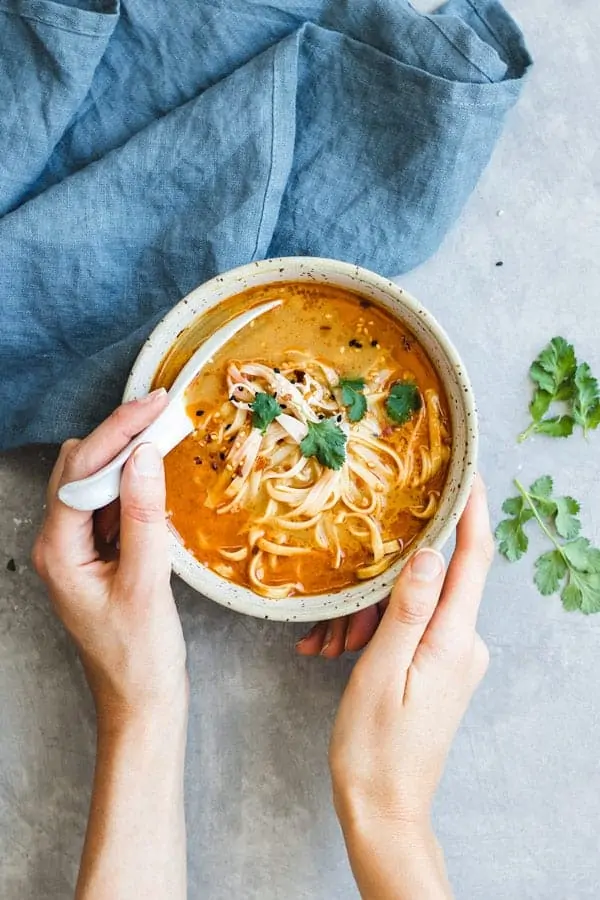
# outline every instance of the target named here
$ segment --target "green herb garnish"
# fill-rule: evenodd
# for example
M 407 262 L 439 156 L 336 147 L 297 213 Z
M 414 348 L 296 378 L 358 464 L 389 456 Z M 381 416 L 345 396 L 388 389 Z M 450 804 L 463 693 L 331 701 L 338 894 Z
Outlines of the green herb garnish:
M 600 393 L 597 379 L 593 376 L 588 363 L 582 363 L 577 367 L 574 378 L 575 395 L 573 405 L 573 415 L 575 422 L 581 426 L 586 434 L 588 430 L 597 428 L 600 423 Z
M 597 380 L 593 377 L 587 363 L 577 364 L 574 347 L 561 337 L 554 337 L 530 366 L 529 375 L 535 386 L 534 394 L 529 407 L 532 421 L 528 427 L 519 437 L 520 443 L 536 432 L 554 437 L 566 437 L 572 434 L 575 424 L 580 424 L 585 432 L 600 425 L 600 393 Z M 563 410 L 559 415 L 546 416 L 555 402 L 566 404 Z
M 502 508 L 508 517 L 500 522 L 496 530 L 499 551 L 511 562 L 519 559 L 527 552 L 529 540 L 524 527 L 529 521 L 535 520 L 554 548 L 538 557 L 535 563 L 535 583 L 542 595 L 547 596 L 560 592 L 563 607 L 568 611 L 579 610 L 585 614 L 600 612 L 600 550 L 593 547 L 588 539 L 580 536 L 581 524 L 578 516 L 580 505 L 573 497 L 553 497 L 553 480 L 548 476 L 541 476 L 527 491 L 519 481 L 515 480 L 519 495 L 506 500 Z
M 404 381 L 393 384 L 386 400 L 385 407 L 388 417 L 395 423 L 401 425 L 407 422 L 412 416 L 416 412 L 421 409 L 422 403 L 421 396 L 417 386 L 414 382 Z
M 333 419 L 325 419 L 318 422 L 309 422 L 307 435 L 300 444 L 301 453 L 306 457 L 315 457 L 323 466 L 335 470 L 340 469 L 346 459 L 345 448 L 347 439 L 346 435 Z
M 262 392 L 255 394 L 255 399 L 250 405 L 252 412 L 252 423 L 253 427 L 258 429 L 264 434 L 269 426 L 282 412 L 282 408 L 273 395 Z
M 364 377 L 356 378 L 341 378 L 338 385 L 341 390 L 341 394 L 342 404 L 348 408 L 348 417 L 351 422 L 358 422 L 363 418 L 367 410 L 367 402 L 363 392 L 366 384 Z

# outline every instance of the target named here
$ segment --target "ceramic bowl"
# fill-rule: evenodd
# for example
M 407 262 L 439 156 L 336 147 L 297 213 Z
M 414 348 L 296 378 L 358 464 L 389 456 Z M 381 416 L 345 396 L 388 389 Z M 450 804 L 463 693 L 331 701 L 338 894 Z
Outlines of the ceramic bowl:
M 412 550 L 425 546 L 441 549 L 451 535 L 468 499 L 476 467 L 478 437 L 474 397 L 466 370 L 455 348 L 438 322 L 419 302 L 394 283 L 361 267 L 335 260 L 306 257 L 290 257 L 254 262 L 221 275 L 198 287 L 174 307 L 157 326 L 144 345 L 134 365 L 124 393 L 125 401 L 142 396 L 149 391 L 161 361 L 191 323 L 224 299 L 250 288 L 278 281 L 318 281 L 354 290 L 384 306 L 412 332 L 424 348 L 435 367 L 445 388 L 451 412 L 453 441 L 451 460 L 447 479 L 437 512 L 419 537 L 411 546 Z M 347 615 L 385 598 L 406 561 L 403 557 L 381 575 L 369 581 L 332 593 L 275 600 L 263 598 L 246 588 L 229 582 L 199 563 L 184 547 L 175 533 L 170 531 L 170 549 L 174 571 L 198 593 L 238 612 L 266 619 L 290 621 L 316 621 Z

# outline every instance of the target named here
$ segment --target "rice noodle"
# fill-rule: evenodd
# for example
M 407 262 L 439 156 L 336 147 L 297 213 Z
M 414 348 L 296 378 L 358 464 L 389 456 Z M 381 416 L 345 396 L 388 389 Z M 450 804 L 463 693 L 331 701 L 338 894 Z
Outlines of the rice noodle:
M 246 559 L 248 555 L 248 547 L 241 547 L 234 550 L 229 550 L 225 548 L 220 548 L 219 552 L 221 556 L 228 560 L 237 562 Z
M 233 578 L 237 567 L 243 567 L 252 589 L 265 598 L 281 599 L 303 591 L 302 574 L 316 550 L 327 555 L 329 565 L 336 570 L 351 559 L 357 581 L 374 577 L 390 567 L 406 549 L 401 539 L 389 533 L 386 516 L 393 503 L 394 513 L 425 521 L 436 514 L 440 495 L 430 484 L 449 458 L 449 431 L 437 393 L 425 389 L 420 410 L 404 426 L 392 427 L 384 409 L 390 384 L 402 374 L 384 366 L 371 372 L 364 389 L 369 409 L 360 422 L 350 422 L 341 400 L 340 377 L 333 367 L 303 351 L 289 351 L 280 370 L 259 361 L 230 362 L 227 367 L 228 400 L 206 416 L 198 428 L 195 437 L 218 450 L 218 474 L 208 490 L 205 505 L 222 515 L 244 511 L 251 516 L 239 527 L 239 546 L 234 542 L 217 550 L 224 561 L 212 567 L 226 578 Z M 309 425 L 330 416 L 346 436 L 345 457 L 340 469 L 327 468 L 314 457 L 305 458 L 300 445 L 309 431 Z M 254 426 L 252 406 L 258 393 L 269 393 L 283 407 L 281 413 L 263 429 Z M 202 536 L 202 546 L 210 547 L 210 535 Z
M 411 507 L 410 510 L 411 514 L 416 518 L 426 520 L 432 518 L 436 511 L 438 506 L 439 498 L 438 492 L 432 491 L 429 495 L 427 504 L 423 507 Z

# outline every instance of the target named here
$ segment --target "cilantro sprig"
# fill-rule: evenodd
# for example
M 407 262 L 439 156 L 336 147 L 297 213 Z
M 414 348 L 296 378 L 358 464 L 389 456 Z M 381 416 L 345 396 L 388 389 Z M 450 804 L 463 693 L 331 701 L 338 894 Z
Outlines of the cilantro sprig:
M 336 470 L 340 469 L 344 462 L 346 456 L 345 449 L 347 438 L 345 434 L 333 419 L 324 419 L 318 422 L 309 422 L 307 435 L 300 444 L 301 453 L 306 457 L 315 457 L 324 467 Z
M 264 434 L 271 423 L 282 413 L 282 409 L 275 397 L 264 392 L 258 392 L 255 396 L 254 400 L 250 405 L 252 412 L 252 426 L 258 429 Z
M 358 422 L 363 418 L 367 410 L 367 402 L 363 392 L 366 384 L 365 379 L 360 376 L 355 378 L 340 378 L 338 386 L 341 391 L 341 396 L 342 404 L 348 409 L 348 419 L 352 422 Z
M 588 539 L 580 535 L 581 523 L 578 517 L 580 505 L 573 497 L 554 497 L 552 477 L 545 475 L 535 481 L 527 490 L 518 479 L 514 482 L 519 494 L 505 501 L 502 508 L 508 517 L 500 522 L 496 530 L 499 551 L 511 562 L 519 560 L 527 551 L 530 542 L 524 527 L 533 519 L 554 548 L 540 555 L 535 562 L 535 584 L 542 595 L 547 596 L 559 593 L 564 607 L 568 611 L 578 610 L 585 614 L 600 612 L 600 549 L 594 548 Z
M 401 425 L 406 423 L 412 417 L 414 413 L 420 410 L 422 403 L 420 392 L 416 384 L 410 381 L 400 381 L 393 384 L 385 403 L 386 412 L 389 418 L 396 424 Z
M 528 372 L 534 385 L 534 393 L 529 408 L 532 420 L 528 427 L 519 435 L 519 443 L 536 433 L 557 437 L 567 437 L 571 435 L 576 424 L 581 426 L 586 434 L 589 430 L 597 428 L 600 423 L 600 392 L 597 379 L 592 375 L 589 365 L 585 362 L 578 365 L 574 349 L 563 337 L 554 337 L 533 362 Z M 563 405 L 557 412 L 556 402 Z

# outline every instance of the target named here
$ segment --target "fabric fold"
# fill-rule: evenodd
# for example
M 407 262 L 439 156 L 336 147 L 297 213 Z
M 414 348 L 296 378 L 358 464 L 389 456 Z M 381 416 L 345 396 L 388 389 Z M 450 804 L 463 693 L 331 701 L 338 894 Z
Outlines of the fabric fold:
M 117 22 L 119 10 L 118 0 L 99 0 L 96 9 L 65 5 L 47 0 L 0 0 L 0 216 L 25 199 L 44 170 L 55 147 L 74 118 L 91 84 L 95 72 Z
M 351 260 L 392 276 L 406 271 L 432 254 L 460 211 L 487 162 L 531 61 L 518 28 L 496 0 L 449 0 L 437 15 L 421 16 L 404 0 L 281 0 L 274 4 L 237 0 L 186 0 L 168 7 L 159 0 L 124 0 L 120 12 L 106 0 L 0 0 L 0 21 L 12 23 L 0 36 L 0 168 L 0 305 L 0 448 L 41 441 L 52 442 L 87 432 L 118 403 L 129 370 L 145 337 L 163 314 L 196 285 L 233 266 L 270 255 L 309 254 Z

